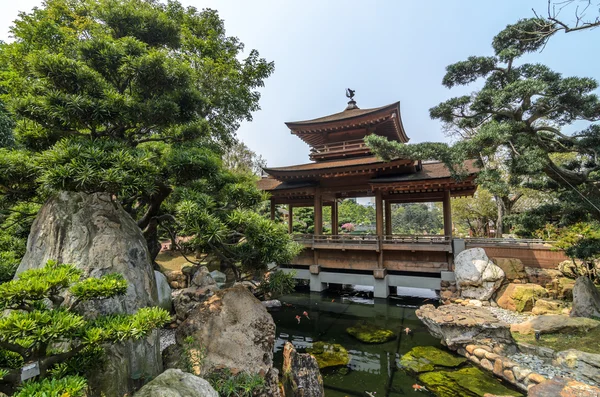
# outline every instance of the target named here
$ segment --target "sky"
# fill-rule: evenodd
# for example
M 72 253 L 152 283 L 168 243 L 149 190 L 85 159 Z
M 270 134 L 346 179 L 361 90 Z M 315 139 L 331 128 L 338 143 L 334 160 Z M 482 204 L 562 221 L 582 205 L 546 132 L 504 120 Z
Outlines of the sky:
M 252 122 L 243 122 L 237 136 L 257 153 L 264 156 L 269 167 L 308 163 L 308 146 L 289 132 L 283 122 L 311 119 L 343 111 L 346 105 L 345 88 L 356 90 L 355 99 L 360 108 L 373 108 L 400 101 L 403 124 L 411 143 L 430 141 L 450 141 L 443 133 L 440 122 L 429 118 L 429 109 L 443 101 L 476 90 L 477 84 L 447 90 L 441 83 L 447 65 L 466 59 L 469 55 L 492 56 L 491 39 L 508 24 L 533 15 L 532 8 L 543 13 L 547 4 L 547 0 L 447 0 L 443 1 L 399 0 L 313 0 L 295 1 L 273 0 L 180 0 L 184 5 L 218 10 L 229 35 L 238 37 L 246 46 L 246 53 L 256 48 L 264 58 L 275 63 L 275 70 L 261 90 L 260 110 L 254 113 Z M 600 80 L 600 29 L 555 35 L 541 53 L 529 54 L 524 61 L 542 63 L 567 76 L 591 77 Z M 0 40 L 10 40 L 9 29 L 19 11 L 28 11 L 41 4 L 41 0 L 0 0 Z M 574 13 L 564 11 L 564 20 L 571 20 Z

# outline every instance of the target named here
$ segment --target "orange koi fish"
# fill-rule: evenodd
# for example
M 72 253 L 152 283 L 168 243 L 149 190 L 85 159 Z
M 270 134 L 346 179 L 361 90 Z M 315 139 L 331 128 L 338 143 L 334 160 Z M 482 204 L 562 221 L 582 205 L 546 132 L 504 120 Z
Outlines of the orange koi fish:
M 415 391 L 427 391 L 428 389 L 423 386 L 422 386 L 418 384 L 413 384 L 412 386 Z
M 299 324 L 300 324 L 301 318 L 299 315 L 296 315 L 295 318 L 297 319 L 298 323 Z
M 309 321 L 310 319 L 306 310 L 305 312 L 304 310 L 303 314 Z

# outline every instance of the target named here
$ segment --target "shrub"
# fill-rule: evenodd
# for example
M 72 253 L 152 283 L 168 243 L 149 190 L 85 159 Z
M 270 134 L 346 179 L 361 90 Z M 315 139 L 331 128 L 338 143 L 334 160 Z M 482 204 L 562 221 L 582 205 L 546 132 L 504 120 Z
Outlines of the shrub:
M 286 273 L 281 270 L 276 270 L 265 274 L 258 288 L 259 292 L 265 295 L 269 294 L 273 298 L 293 292 L 296 284 L 295 278 L 295 272 Z
M 42 268 L 25 271 L 16 279 L 0 285 L 0 310 L 10 310 L 0 320 L 0 387 L 5 390 L 18 388 L 17 396 L 76 396 L 85 395 L 86 381 L 82 376 L 86 370 L 102 362 L 96 358 L 102 352 L 101 343 L 117 343 L 127 340 L 135 340 L 146 337 L 151 331 L 169 321 L 169 314 L 164 310 L 156 307 L 140 309 L 137 313 L 130 315 L 123 314 L 102 316 L 91 321 L 73 310 L 82 302 L 103 299 L 125 294 L 128 282 L 119 274 L 111 274 L 98 278 L 82 278 L 82 271 L 74 266 L 50 261 Z M 40 374 L 31 380 L 21 384 L 20 377 L 23 364 L 38 363 Z

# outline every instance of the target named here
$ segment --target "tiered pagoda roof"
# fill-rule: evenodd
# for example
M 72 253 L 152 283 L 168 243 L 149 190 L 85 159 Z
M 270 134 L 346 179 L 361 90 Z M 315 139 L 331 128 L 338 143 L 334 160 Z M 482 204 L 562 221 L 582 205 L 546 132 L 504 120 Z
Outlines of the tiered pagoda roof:
M 455 181 L 450 172 L 441 162 L 430 162 L 424 163 L 410 159 L 399 158 L 389 161 L 384 161 L 374 156 L 363 140 L 371 134 L 382 136 L 393 142 L 407 143 L 409 139 L 402 124 L 399 102 L 377 108 L 359 109 L 352 98 L 344 111 L 316 119 L 285 123 L 291 132 L 311 146 L 311 163 L 283 167 L 263 168 L 269 176 L 259 181 L 258 188 L 270 192 L 276 201 L 283 202 L 287 199 L 294 198 L 308 200 L 317 188 L 327 190 L 332 198 L 348 196 L 367 196 L 378 190 L 386 191 L 388 195 L 398 196 L 404 192 L 416 193 L 436 192 L 450 189 L 454 195 L 472 195 L 475 189 L 473 180 L 478 170 L 472 161 L 465 162 L 464 167 L 469 176 L 465 180 Z

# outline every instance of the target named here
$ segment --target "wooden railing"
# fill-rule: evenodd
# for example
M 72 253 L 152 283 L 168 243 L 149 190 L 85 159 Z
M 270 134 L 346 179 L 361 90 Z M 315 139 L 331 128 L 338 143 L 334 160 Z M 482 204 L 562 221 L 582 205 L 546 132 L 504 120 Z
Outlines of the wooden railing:
M 555 241 L 551 241 L 539 239 L 530 239 L 508 238 L 465 238 L 465 244 L 469 245 L 494 245 L 498 246 L 517 245 L 522 245 L 526 246 L 535 245 L 551 245 L 555 243 Z
M 384 244 L 451 244 L 451 236 L 433 235 L 385 235 L 380 237 L 372 234 L 358 235 L 321 235 L 303 234 L 301 235 L 293 235 L 293 239 L 299 243 L 308 244 L 353 245 L 377 245 L 380 241 Z
M 356 140 L 346 141 L 316 146 L 311 149 L 310 158 L 313 159 L 316 157 L 319 157 L 327 155 L 331 155 L 340 154 L 345 152 L 363 149 L 369 149 L 363 139 Z
M 387 235 L 383 237 L 383 243 L 386 244 L 450 244 L 452 240 L 452 236 L 434 235 Z

